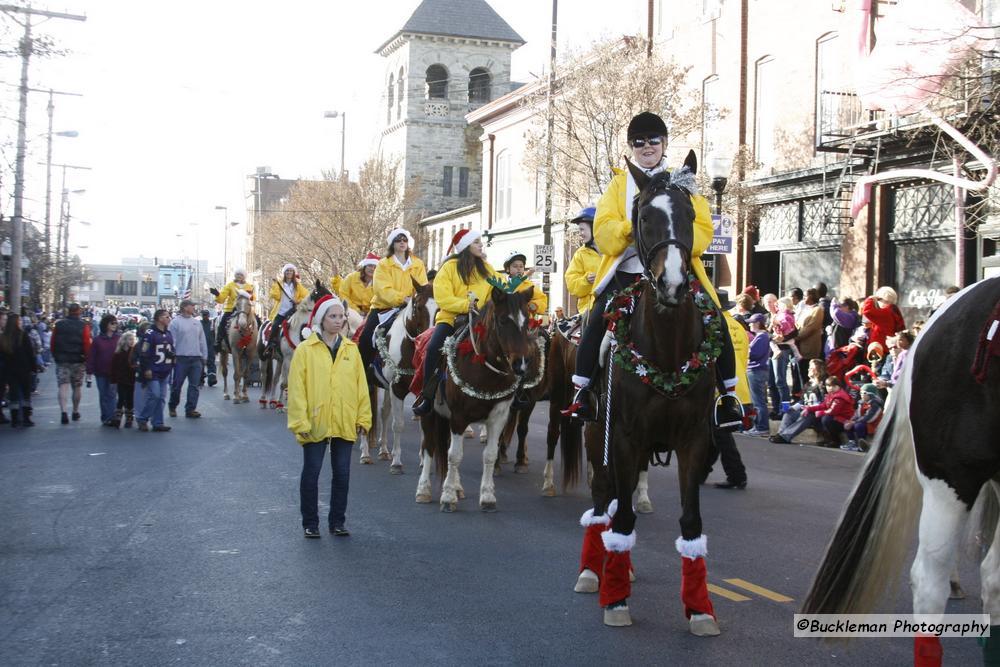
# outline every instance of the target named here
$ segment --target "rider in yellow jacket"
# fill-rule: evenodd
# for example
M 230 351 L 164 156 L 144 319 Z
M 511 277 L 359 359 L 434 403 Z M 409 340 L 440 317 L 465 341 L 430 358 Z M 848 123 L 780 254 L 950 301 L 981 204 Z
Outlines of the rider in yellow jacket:
M 631 283 L 642 270 L 637 257 L 629 257 L 626 251 L 633 244 L 630 200 L 640 193 L 627 170 L 615 170 L 615 175 L 598 203 L 594 223 L 594 239 L 603 254 L 594 285 L 594 311 L 603 312 L 610 296 Z M 644 112 L 631 119 L 627 133 L 633 163 L 650 175 L 666 170 L 664 157 L 667 129 L 662 119 L 655 114 Z M 716 369 L 726 390 L 716 405 L 715 423 L 719 428 L 736 429 L 742 424 L 742 406 L 735 392 L 739 382 L 732 336 L 742 327 L 724 314 L 727 326 L 722 328 L 723 350 L 716 363 Z M 578 389 L 576 399 L 567 412 L 585 419 L 596 419 L 596 411 L 588 388 L 597 363 L 605 328 L 602 318 L 593 317 L 585 329 L 577 353 L 576 373 L 573 380 Z M 701 195 L 691 194 L 691 200 L 695 213 L 691 269 L 698 281 L 718 306 L 718 298 L 707 275 L 700 258 L 709 246 L 713 233 L 709 204 Z
M 216 304 L 223 304 L 223 314 L 217 328 L 216 350 L 219 349 L 225 337 L 226 331 L 238 298 L 241 292 L 249 295 L 250 302 L 254 302 L 254 288 L 252 284 L 246 281 L 246 270 L 238 267 L 234 272 L 234 279 L 225 285 L 221 291 L 211 287 L 210 292 L 215 296 Z
M 517 251 L 512 251 L 504 261 L 504 271 L 512 278 L 524 276 L 524 281 L 516 288 L 516 292 L 523 292 L 533 288 L 533 293 L 529 308 L 535 318 L 540 319 L 547 313 L 548 305 L 548 296 L 529 279 L 534 270 L 526 270 L 526 255 Z
M 592 232 L 592 227 L 596 209 L 592 206 L 584 209 L 571 222 L 577 224 L 584 244 L 576 250 L 564 275 L 568 292 L 577 298 L 577 311 L 584 316 L 591 308 L 594 301 L 593 288 L 601 261 L 601 256 L 594 244 Z
M 391 310 L 401 308 L 414 293 L 414 281 L 419 285 L 425 285 L 428 281 L 425 265 L 419 258 L 411 254 L 412 238 L 405 229 L 393 229 L 387 237 L 388 248 L 386 255 L 376 265 L 373 278 L 373 295 L 370 309 L 364 330 L 359 341 L 362 357 L 366 367 L 370 364 L 374 355 L 373 336 L 380 323 L 380 317 L 385 318 Z
M 344 280 L 339 293 L 342 298 L 347 301 L 349 307 L 364 316 L 368 315 L 374 295 L 373 277 L 376 267 L 380 260 L 379 255 L 370 251 L 367 256 L 359 262 L 359 270 L 348 275 Z
M 489 298 L 493 287 L 487 282 L 489 278 L 503 279 L 485 259 L 481 233 L 477 230 L 461 229 L 453 238 L 449 251 L 450 255 L 441 266 L 434 279 L 434 298 L 438 308 L 435 318 L 435 329 L 426 347 L 423 370 L 424 384 L 422 394 L 413 407 L 414 414 L 418 416 L 429 414 L 433 407 L 433 403 L 439 380 L 437 367 L 445 339 L 454 333 L 454 326 L 457 316 L 469 313 L 471 307 L 484 305 Z
M 283 323 L 290 317 L 301 302 L 309 296 L 309 291 L 299 280 L 297 269 L 294 264 L 288 263 L 283 266 L 280 274 L 281 278 L 273 280 L 269 292 L 269 297 L 272 304 L 269 316 L 271 321 L 270 332 L 266 350 L 271 350 L 277 345 Z

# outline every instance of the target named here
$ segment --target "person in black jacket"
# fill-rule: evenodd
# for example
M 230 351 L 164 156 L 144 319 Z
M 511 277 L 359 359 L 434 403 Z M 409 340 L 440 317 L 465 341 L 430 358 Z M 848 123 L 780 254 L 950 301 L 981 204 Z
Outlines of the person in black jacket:
M 35 353 L 27 333 L 23 330 L 21 317 L 16 314 L 10 314 L 0 339 L 0 355 L 2 355 L 5 372 L 10 389 L 9 402 L 11 413 L 10 423 L 12 427 L 24 426 L 29 427 L 35 425 L 31 418 L 31 394 L 34 375 L 39 370 Z
M 52 353 L 57 365 L 58 398 L 61 410 L 61 422 L 68 425 L 67 403 L 72 389 L 72 419 L 77 422 L 80 418 L 79 407 L 82 394 L 82 388 L 85 371 L 85 363 L 91 343 L 91 334 L 90 325 L 81 319 L 81 309 L 79 304 L 73 303 L 67 309 L 67 317 L 58 321 L 54 328 L 51 340 Z

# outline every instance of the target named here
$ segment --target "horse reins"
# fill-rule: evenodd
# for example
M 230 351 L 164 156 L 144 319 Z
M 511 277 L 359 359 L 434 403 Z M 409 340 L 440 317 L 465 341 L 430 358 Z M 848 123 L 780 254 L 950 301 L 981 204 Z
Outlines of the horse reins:
M 651 267 L 656 254 L 663 249 L 674 245 L 681 250 L 685 257 L 690 258 L 692 254 L 692 249 L 677 238 L 666 239 L 655 244 L 647 250 L 643 250 L 646 245 L 643 239 L 642 229 L 639 223 L 639 195 L 637 195 L 632 205 L 632 224 L 634 241 L 643 269 L 642 275 L 649 281 L 655 292 L 656 286 Z M 675 189 L 690 196 L 690 192 L 682 186 L 667 183 L 660 180 L 650 194 L 665 193 L 670 189 Z

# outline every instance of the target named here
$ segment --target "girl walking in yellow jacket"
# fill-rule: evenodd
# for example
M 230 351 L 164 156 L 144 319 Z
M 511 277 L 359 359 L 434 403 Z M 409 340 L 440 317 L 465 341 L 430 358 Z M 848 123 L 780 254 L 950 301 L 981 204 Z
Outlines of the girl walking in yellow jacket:
M 345 520 L 349 482 L 351 451 L 356 438 L 370 429 L 372 420 L 366 377 L 356 345 L 340 335 L 346 316 L 344 305 L 338 297 L 326 296 L 316 302 L 307 328 L 303 330 L 303 340 L 292 359 L 288 380 L 288 397 L 287 427 L 295 436 L 303 451 L 303 465 L 300 481 L 300 507 L 305 538 L 320 538 L 318 507 L 318 482 L 326 450 L 330 449 L 332 473 L 329 521 L 330 532 L 337 536 L 348 536 Z
M 564 275 L 568 292 L 578 298 L 577 307 L 578 313 L 584 316 L 592 307 L 594 300 L 593 288 L 601 261 L 601 256 L 594 243 L 592 231 L 593 222 L 596 211 L 595 207 L 586 207 L 570 222 L 577 224 L 584 244 L 576 250 Z

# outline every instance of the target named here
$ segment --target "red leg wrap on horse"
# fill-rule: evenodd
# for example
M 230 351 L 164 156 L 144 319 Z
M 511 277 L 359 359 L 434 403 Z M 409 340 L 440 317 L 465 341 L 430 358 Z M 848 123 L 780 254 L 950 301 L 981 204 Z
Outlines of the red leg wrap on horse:
M 932 636 L 914 636 L 914 667 L 941 667 L 943 654 L 939 638 Z
M 686 557 L 682 557 L 682 578 L 681 595 L 686 617 L 690 618 L 694 614 L 708 614 L 715 617 L 713 606 L 708 594 L 707 583 L 707 571 L 704 558 L 691 559 Z
M 599 595 L 600 606 L 605 607 L 623 601 L 630 597 L 631 587 L 629 576 L 629 569 L 630 561 L 629 552 L 608 552 L 604 567 L 603 576 L 600 576 L 600 590 Z
M 604 568 L 605 554 L 605 550 L 601 534 L 608 528 L 603 524 L 589 525 L 585 530 L 581 553 L 580 570 L 589 569 L 600 577 Z

